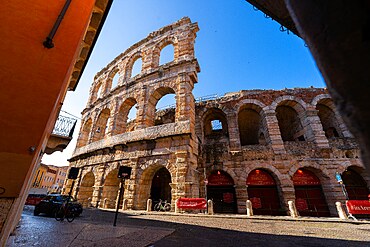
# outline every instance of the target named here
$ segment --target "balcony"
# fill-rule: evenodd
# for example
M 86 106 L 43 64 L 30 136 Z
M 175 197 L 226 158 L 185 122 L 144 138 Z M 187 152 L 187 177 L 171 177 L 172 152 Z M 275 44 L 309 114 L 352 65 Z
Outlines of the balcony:
M 50 136 L 45 151 L 46 154 L 51 154 L 56 151 L 62 151 L 67 147 L 69 143 L 72 139 L 72 136 L 77 122 L 76 118 L 59 115 L 54 127 L 53 131 Z

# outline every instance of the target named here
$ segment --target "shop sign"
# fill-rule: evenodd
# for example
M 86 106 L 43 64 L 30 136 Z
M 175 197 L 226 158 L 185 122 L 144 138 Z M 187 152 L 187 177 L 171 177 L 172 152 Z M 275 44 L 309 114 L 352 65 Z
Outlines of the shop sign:
M 268 186 L 275 185 L 275 182 L 271 175 L 269 174 L 265 171 L 257 169 L 258 170 L 253 170 L 248 176 L 246 184 L 249 185 Z
M 252 208 L 258 209 L 263 207 L 262 206 L 261 199 L 256 197 L 253 197 L 248 200 L 250 200 L 252 204 Z
M 294 174 L 293 179 L 293 184 L 297 186 L 297 185 L 306 186 L 312 186 L 319 185 L 321 184 L 319 179 L 311 172 L 306 170 L 299 170 Z
M 207 209 L 207 204 L 206 199 L 202 198 L 179 198 L 177 201 L 177 207 L 181 209 Z
M 364 200 L 349 200 L 345 202 L 349 213 L 354 214 L 369 214 L 370 216 L 370 201 Z
M 306 200 L 301 198 L 297 198 L 295 202 L 297 210 L 300 211 L 308 210 L 308 205 Z
M 227 176 L 222 173 L 219 174 L 217 173 L 209 176 L 208 181 L 208 185 L 211 186 L 225 186 L 234 185 L 234 184 L 231 178 Z
M 234 199 L 233 201 L 233 194 L 231 193 L 223 193 L 223 202 L 228 203 L 233 203 Z

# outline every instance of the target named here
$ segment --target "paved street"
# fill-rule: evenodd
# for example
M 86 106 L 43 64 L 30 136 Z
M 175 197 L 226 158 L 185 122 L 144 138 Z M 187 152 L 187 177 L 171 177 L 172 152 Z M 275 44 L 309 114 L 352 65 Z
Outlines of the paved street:
M 114 211 L 103 211 L 95 209 L 86 209 L 81 216 L 71 223 L 65 222 L 60 223 L 53 218 L 42 216 L 33 216 L 31 207 L 26 207 L 23 214 L 21 223 L 14 236 L 9 239 L 8 246 L 128 246 L 256 246 L 370 246 L 370 224 L 358 223 L 343 223 L 336 220 L 306 221 L 293 221 L 286 217 L 259 217 L 248 219 L 239 215 L 216 217 L 189 215 L 159 214 L 153 213 L 148 215 L 143 212 L 132 212 L 126 214 L 120 213 L 116 227 L 112 227 L 114 216 Z

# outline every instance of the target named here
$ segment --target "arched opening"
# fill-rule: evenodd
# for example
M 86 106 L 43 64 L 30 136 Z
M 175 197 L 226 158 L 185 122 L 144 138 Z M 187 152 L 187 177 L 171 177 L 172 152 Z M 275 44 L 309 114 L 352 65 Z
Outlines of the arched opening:
M 155 117 L 155 121 L 154 126 L 175 122 L 175 117 L 176 103 L 175 94 L 166 94 L 157 102 L 156 107 Z
M 262 127 L 262 119 L 259 112 L 258 112 L 254 109 L 253 109 L 245 107 L 239 111 L 238 117 L 238 121 L 240 140 L 242 146 L 248 145 L 252 145 L 265 143 L 265 140 L 262 140 L 262 136 L 264 138 L 261 127 Z
M 148 105 L 148 110 L 147 114 L 148 122 L 148 127 L 156 125 L 159 125 L 167 123 L 175 122 L 175 116 L 176 108 L 170 107 L 167 109 L 163 109 L 161 110 L 160 106 L 168 106 L 171 102 L 175 101 L 175 92 L 172 88 L 168 87 L 160 87 L 153 92 L 149 100 Z M 159 105 L 159 101 L 161 101 L 161 105 Z
M 135 127 L 136 109 L 137 101 L 133 98 L 127 98 L 122 104 L 119 109 L 118 113 L 116 117 L 115 128 L 114 134 L 119 134 L 127 132 Z M 130 115 L 132 117 L 134 115 L 134 119 L 130 119 Z M 135 115 L 133 113 L 134 111 Z
M 107 127 L 108 120 L 110 117 L 110 111 L 108 108 L 104 108 L 106 109 L 102 110 L 97 120 L 94 131 L 93 136 L 93 142 L 103 139 L 105 135 Z
M 290 106 L 285 105 L 281 105 L 276 108 L 276 114 L 281 135 L 283 141 L 305 141 L 304 130 L 300 119 L 296 110 Z
M 92 123 L 92 121 L 90 117 L 84 124 L 81 130 L 80 137 L 79 135 L 78 147 L 80 147 L 85 146 L 88 142 L 89 135 L 91 131 Z
M 142 59 L 140 56 L 134 63 L 132 67 L 131 74 L 131 78 L 136 76 L 137 75 L 141 73 L 142 67 Z
M 135 130 L 136 128 L 136 122 L 137 110 L 138 104 L 136 103 L 137 104 L 133 105 L 129 111 L 127 121 L 126 132 L 130 132 Z
M 161 65 L 165 64 L 174 60 L 174 48 L 172 44 L 170 44 L 166 46 L 161 50 L 160 55 L 159 65 Z
M 320 181 L 316 175 L 312 172 L 306 169 L 298 169 L 296 173 L 293 176 L 293 183 L 295 190 L 295 195 L 296 199 L 295 201 L 296 207 L 298 211 L 301 216 L 306 216 L 325 217 L 330 216 L 329 210 L 322 188 Z
M 119 78 L 119 74 L 118 72 L 119 71 L 115 72 L 113 77 L 112 80 L 111 89 L 114 89 L 118 84 Z
M 226 115 L 222 112 L 222 110 L 216 108 L 212 108 L 207 111 L 206 116 L 204 119 L 204 133 L 205 137 L 211 138 L 218 139 L 222 136 L 228 137 L 228 127 Z
M 214 207 L 214 213 L 237 213 L 237 202 L 235 190 L 234 186 L 234 182 L 230 175 L 225 172 L 220 170 L 216 170 L 211 173 L 208 177 L 207 192 L 207 198 L 213 201 Z
M 335 138 L 340 136 L 339 134 L 340 130 L 338 121 L 333 110 L 324 104 L 320 103 L 316 105 L 316 109 L 318 110 L 318 115 L 320 119 L 323 129 L 327 138 L 330 139 Z
M 286 215 L 285 211 L 281 208 L 281 204 L 279 195 L 277 185 L 274 178 L 266 171 L 261 169 L 255 169 L 249 173 L 246 183 L 247 187 L 248 197 L 252 204 L 254 214 L 259 215 Z
M 95 181 L 95 177 L 93 173 L 94 172 L 88 172 L 83 178 L 80 185 L 78 195 L 78 201 L 82 203 L 84 207 L 88 207 L 91 202 L 93 194 Z
M 342 174 L 342 179 L 348 194 L 349 199 L 352 200 L 369 200 L 368 196 L 370 192 L 365 181 L 360 174 L 356 172 L 354 168 L 350 167 Z
M 118 177 L 118 170 L 116 169 L 110 172 L 106 177 L 104 182 L 102 194 L 100 203 L 100 207 L 105 208 L 110 208 L 112 209 L 116 207 L 116 200 L 117 200 L 120 183 L 120 181 Z
M 161 200 L 165 200 L 170 203 L 171 201 L 171 189 L 170 185 L 171 181 L 171 175 L 169 171 L 164 167 L 162 167 L 155 173 L 152 179 L 151 187 L 150 192 L 150 197 L 152 200 L 152 207 Z
M 98 86 L 98 89 L 96 95 L 96 99 L 98 99 L 102 97 L 103 95 L 103 86 L 101 82 Z

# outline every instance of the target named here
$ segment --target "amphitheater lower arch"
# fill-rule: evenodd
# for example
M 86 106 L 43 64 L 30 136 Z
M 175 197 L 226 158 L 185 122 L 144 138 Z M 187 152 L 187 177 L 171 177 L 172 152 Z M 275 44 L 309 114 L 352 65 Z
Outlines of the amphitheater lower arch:
M 133 106 L 134 107 L 137 103 L 137 102 L 135 98 L 126 98 L 119 108 L 117 114 L 115 114 L 115 119 L 113 125 L 114 125 L 114 129 L 113 134 L 120 134 L 128 131 L 129 129 L 127 128 L 129 113 Z
M 140 167 L 138 171 L 137 170 L 138 176 L 138 186 L 136 186 L 135 196 L 134 201 L 133 208 L 136 209 L 145 209 L 146 207 L 146 203 L 148 199 L 153 199 L 157 200 L 160 198 L 150 198 L 151 196 L 152 185 L 154 177 L 157 173 L 158 172 L 164 169 L 166 170 L 165 175 L 167 171 L 171 184 L 175 175 L 174 172 L 171 172 L 171 168 L 169 168 L 167 164 L 167 166 L 159 164 L 153 164 L 155 165 L 151 165 L 147 166 L 143 171 Z M 173 201 L 172 198 L 173 194 L 171 190 L 171 201 Z M 168 198 L 165 199 L 168 200 Z
M 81 181 L 81 183 L 79 187 L 78 198 L 79 202 L 81 202 L 85 208 L 86 207 L 90 205 L 93 195 L 94 188 L 95 182 L 95 178 L 94 173 L 90 171 L 84 175 Z
M 116 203 L 118 198 L 118 194 L 120 183 L 120 181 L 118 177 L 118 169 L 114 169 L 108 173 L 104 180 L 103 188 L 100 203 L 100 207 L 103 208 L 110 208 L 112 209 L 116 207 Z

